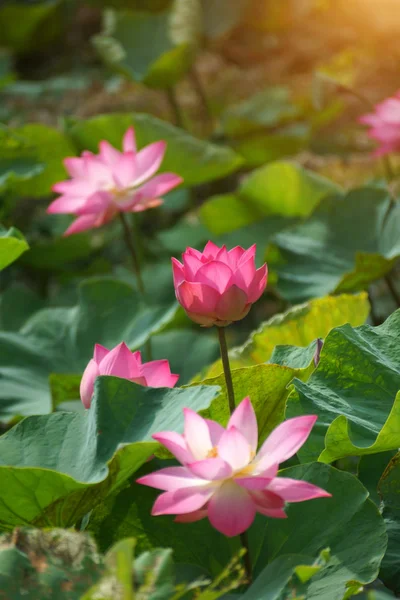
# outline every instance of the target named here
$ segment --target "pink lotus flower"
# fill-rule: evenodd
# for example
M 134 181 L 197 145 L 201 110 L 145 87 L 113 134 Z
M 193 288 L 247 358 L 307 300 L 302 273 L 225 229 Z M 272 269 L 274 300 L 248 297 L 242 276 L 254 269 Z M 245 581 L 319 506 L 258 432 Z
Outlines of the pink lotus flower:
M 379 147 L 373 154 L 377 157 L 382 156 L 392 152 L 396 152 L 400 151 L 400 90 L 394 96 L 386 99 L 375 106 L 375 112 L 360 117 L 359 121 L 363 124 L 370 126 L 369 137 L 375 140 L 379 143 Z
M 255 266 L 256 244 L 246 250 L 238 246 L 227 252 L 226 246 L 219 247 L 209 240 L 203 252 L 188 247 L 182 256 L 184 264 L 172 257 L 173 274 L 176 297 L 190 318 L 204 327 L 209 327 L 213 325 L 225 326 L 246 316 L 250 309 L 252 304 L 258 300 L 266 287 L 267 279 L 267 265 L 265 264 L 257 270 Z
M 110 351 L 100 344 L 96 344 L 94 350 L 94 355 L 88 364 L 83 374 L 80 386 L 80 394 L 82 402 L 86 408 L 90 408 L 92 398 L 94 389 L 94 382 L 99 375 L 108 375 L 127 379 L 143 386 L 147 386 L 156 388 L 161 387 L 166 387 L 170 388 L 174 387 L 180 375 L 171 374 L 170 368 L 168 360 L 157 360 L 142 364 L 140 351 L 131 352 L 124 342 L 122 342 Z
M 162 141 L 155 142 L 137 152 L 133 127 L 127 130 L 123 140 L 123 152 L 118 151 L 106 141 L 100 141 L 98 155 L 86 151 L 79 157 L 72 157 L 64 159 L 64 164 L 72 179 L 56 183 L 52 189 L 62 195 L 50 204 L 47 213 L 69 213 L 78 216 L 63 235 L 69 235 L 90 229 L 99 227 L 113 219 L 118 212 L 140 212 L 160 205 L 163 201 L 161 197 L 181 183 L 183 179 L 174 173 L 165 173 L 154 176 L 161 164 L 166 150 L 166 143 Z
M 184 435 L 169 431 L 156 434 L 152 437 L 165 446 L 184 466 L 166 468 L 140 478 L 138 483 L 166 491 L 155 500 L 151 515 L 175 514 L 177 522 L 193 522 L 207 517 L 214 528 L 229 537 L 242 533 L 251 526 L 257 512 L 273 518 L 285 518 L 284 506 L 286 502 L 299 502 L 321 497 L 330 497 L 329 493 L 308 482 L 277 476 L 279 464 L 294 455 L 307 439 L 316 420 L 317 416 L 303 416 L 290 419 L 280 425 L 273 431 L 257 453 L 258 433 L 256 417 L 249 398 L 245 398 L 232 414 L 226 429 L 217 423 L 203 418 L 190 409 L 184 409 Z

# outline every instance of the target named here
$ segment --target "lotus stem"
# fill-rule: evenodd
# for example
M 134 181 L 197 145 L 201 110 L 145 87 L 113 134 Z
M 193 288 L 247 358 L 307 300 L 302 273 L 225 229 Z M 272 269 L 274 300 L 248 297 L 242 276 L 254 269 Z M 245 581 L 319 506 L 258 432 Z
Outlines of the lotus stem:
M 133 269 L 135 273 L 138 289 L 144 300 L 146 299 L 146 295 L 145 288 L 141 272 L 141 268 L 139 258 L 133 240 L 132 232 L 125 214 L 123 212 L 119 212 L 119 216 L 124 234 L 124 239 L 132 260 Z M 148 361 L 152 361 L 152 350 L 151 341 L 149 338 L 145 344 L 146 348 L 146 357 Z
M 249 544 L 248 539 L 247 532 L 245 532 L 240 535 L 240 538 L 242 546 L 246 551 L 243 558 L 244 562 L 245 569 L 248 581 L 248 585 L 252 583 L 252 566 L 251 562 Z
M 174 87 L 167 87 L 166 92 L 167 98 L 174 118 L 174 122 L 176 126 L 180 127 L 181 129 L 185 129 L 183 113 L 178 102 L 176 92 Z
M 387 274 L 384 278 L 387 285 L 394 301 L 399 308 L 400 306 L 400 295 L 395 286 L 391 276 L 390 274 Z
M 231 372 L 228 353 L 225 332 L 225 327 L 217 327 L 220 349 L 221 357 L 223 365 L 225 379 L 226 385 L 229 409 L 231 415 L 234 411 L 236 406 L 235 403 L 234 391 Z

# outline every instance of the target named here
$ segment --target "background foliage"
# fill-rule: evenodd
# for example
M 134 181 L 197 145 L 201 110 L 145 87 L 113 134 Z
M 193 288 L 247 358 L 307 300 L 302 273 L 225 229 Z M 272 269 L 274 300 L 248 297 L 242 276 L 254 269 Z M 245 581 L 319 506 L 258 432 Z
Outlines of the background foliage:
M 356 120 L 368 107 L 398 90 L 399 26 L 397 0 L 217 0 L 6 0 L 0 3 L 0 536 L 0 599 L 162 599 L 325 600 L 385 600 L 400 595 L 399 547 L 400 541 L 400 359 L 398 345 L 400 330 L 398 156 L 390 157 L 394 177 L 387 183 L 387 166 L 371 156 L 373 146 Z M 191 324 L 175 299 L 169 257 L 180 255 L 188 245 L 200 249 L 209 239 L 228 246 L 257 244 L 257 263 L 269 262 L 269 280 L 266 292 L 244 320 L 227 329 L 237 402 L 249 394 L 256 411 L 261 441 L 285 418 L 316 413 L 319 419 L 307 443 L 283 469 L 282 475 L 312 482 L 331 492 L 333 498 L 288 505 L 286 521 L 258 517 L 248 533 L 255 581 L 247 582 L 239 540 L 221 537 L 206 521 L 183 525 L 149 514 L 157 492 L 134 483 L 139 475 L 174 462 L 150 436 L 159 430 L 182 430 L 182 407 L 189 407 L 225 425 L 229 416 L 216 332 Z M 163 138 L 168 144 L 161 172 L 176 171 L 185 181 L 159 208 L 133 216 L 147 298 L 140 295 L 118 224 L 64 238 L 70 216 L 46 214 L 54 183 L 66 178 L 63 159 L 97 147 L 104 138 L 118 148 L 125 130 L 133 124 L 139 148 Z M 176 389 L 150 389 L 111 376 L 97 379 L 91 411 L 84 411 L 79 398 L 80 378 L 97 342 L 111 348 L 124 340 L 132 350 L 144 350 L 150 338 L 155 359 L 167 358 L 180 379 Z

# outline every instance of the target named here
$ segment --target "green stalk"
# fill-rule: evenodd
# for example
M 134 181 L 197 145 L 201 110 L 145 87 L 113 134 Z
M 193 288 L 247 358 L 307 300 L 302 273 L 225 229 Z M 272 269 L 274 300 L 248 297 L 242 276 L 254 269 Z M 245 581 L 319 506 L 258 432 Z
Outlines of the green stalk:
M 119 212 L 119 216 L 123 230 L 124 238 L 127 247 L 131 257 L 133 268 L 136 278 L 139 291 L 145 301 L 146 301 L 146 295 L 145 288 L 141 272 L 141 268 L 139 258 L 133 240 L 132 232 L 125 214 L 123 212 Z M 149 338 L 146 343 L 146 357 L 148 361 L 152 361 L 152 350 L 151 341 Z

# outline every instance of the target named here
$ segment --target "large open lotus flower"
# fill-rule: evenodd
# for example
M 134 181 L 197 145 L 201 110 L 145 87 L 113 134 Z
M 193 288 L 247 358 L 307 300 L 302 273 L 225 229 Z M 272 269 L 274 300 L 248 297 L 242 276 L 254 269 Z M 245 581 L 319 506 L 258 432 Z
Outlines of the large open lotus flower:
M 118 151 L 106 141 L 101 141 L 99 145 L 99 155 L 86 151 L 79 157 L 65 158 L 64 164 L 72 179 L 56 183 L 52 190 L 62 195 L 48 206 L 48 213 L 62 213 L 73 214 L 77 217 L 63 235 L 69 235 L 101 226 L 114 218 L 118 212 L 139 212 L 158 206 L 163 202 L 162 197 L 182 182 L 182 178 L 172 172 L 155 175 L 163 160 L 167 144 L 163 141 L 157 141 L 137 151 L 133 127 L 126 131 L 123 140 L 123 152 Z
M 100 344 L 96 344 L 94 350 L 94 355 L 88 364 L 83 374 L 80 386 L 80 393 L 82 402 L 86 408 L 90 408 L 94 389 L 94 383 L 97 377 L 101 375 L 108 375 L 127 379 L 138 384 L 155 388 L 162 387 L 173 388 L 177 381 L 180 375 L 171 374 L 170 368 L 168 360 L 157 360 L 145 363 L 142 363 L 140 350 L 132 353 L 123 341 L 110 351 Z
M 184 466 L 169 467 L 140 478 L 138 483 L 166 491 L 156 499 L 152 511 L 153 515 L 174 514 L 177 522 L 193 522 L 207 517 L 214 528 L 229 537 L 242 533 L 250 527 L 257 512 L 273 518 L 285 518 L 285 502 L 297 502 L 331 496 L 328 492 L 308 482 L 277 476 L 279 464 L 294 455 L 307 439 L 316 420 L 317 416 L 303 416 L 290 419 L 282 423 L 275 429 L 257 452 L 258 434 L 256 417 L 249 398 L 245 398 L 232 414 L 226 429 L 217 423 L 203 418 L 190 409 L 184 409 L 184 435 L 169 431 L 156 434 L 152 437 L 165 446 Z
M 207 327 L 214 325 L 225 326 L 246 316 L 250 309 L 252 304 L 260 298 L 267 284 L 267 265 L 265 264 L 257 270 L 255 264 L 256 244 L 246 250 L 239 246 L 228 251 L 226 246 L 219 247 L 209 240 L 202 252 L 188 247 L 182 256 L 183 263 L 172 257 L 173 274 L 176 297 L 190 318 L 201 325 Z
M 369 137 L 377 141 L 380 145 L 374 153 L 377 157 L 385 155 L 392 152 L 396 152 L 400 151 L 400 91 L 392 97 L 386 99 L 375 106 L 375 112 L 360 117 L 359 121 L 363 124 L 370 126 L 368 133 Z

